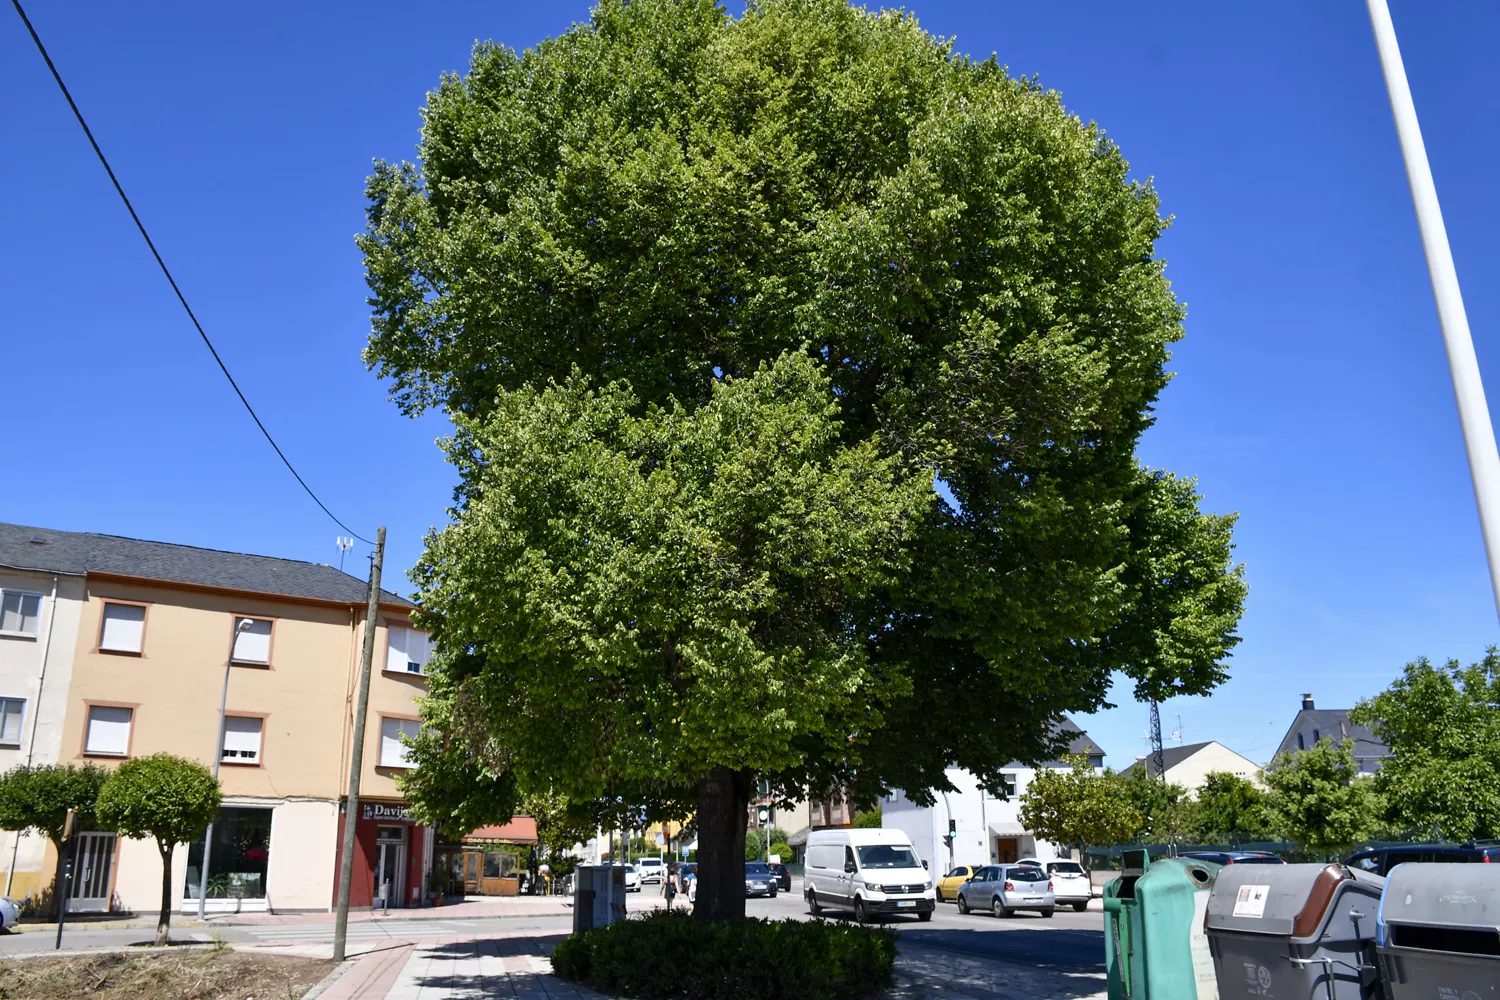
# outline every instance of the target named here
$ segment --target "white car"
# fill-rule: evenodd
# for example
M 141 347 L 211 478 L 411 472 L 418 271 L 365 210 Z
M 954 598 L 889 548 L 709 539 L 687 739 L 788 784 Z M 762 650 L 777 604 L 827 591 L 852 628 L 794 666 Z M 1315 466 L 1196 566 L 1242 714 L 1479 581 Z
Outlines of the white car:
M 627 892 L 640 892 L 642 883 L 641 874 L 633 864 L 623 864 L 625 887 Z
M 1056 905 L 1061 906 L 1071 905 L 1078 912 L 1085 911 L 1093 896 L 1092 880 L 1078 861 L 1053 858 L 1048 859 L 1024 858 L 1016 863 L 1040 867 L 1051 877 Z
M 634 863 L 640 874 L 641 882 L 646 883 L 659 884 L 664 878 L 666 867 L 661 858 L 644 857 L 639 859 Z
M 19 922 L 20 904 L 15 900 L 8 897 L 0 897 L 0 930 L 8 932 Z

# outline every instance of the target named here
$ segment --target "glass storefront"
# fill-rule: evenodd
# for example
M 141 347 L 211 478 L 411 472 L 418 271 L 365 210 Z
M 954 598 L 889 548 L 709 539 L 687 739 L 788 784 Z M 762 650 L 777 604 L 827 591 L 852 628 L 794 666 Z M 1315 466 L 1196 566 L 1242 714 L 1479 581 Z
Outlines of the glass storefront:
M 272 810 L 267 808 L 222 807 L 214 824 L 210 858 L 207 899 L 264 900 L 266 892 Z M 196 900 L 198 896 L 204 842 L 201 832 L 189 845 L 188 866 L 184 894 L 185 899 Z

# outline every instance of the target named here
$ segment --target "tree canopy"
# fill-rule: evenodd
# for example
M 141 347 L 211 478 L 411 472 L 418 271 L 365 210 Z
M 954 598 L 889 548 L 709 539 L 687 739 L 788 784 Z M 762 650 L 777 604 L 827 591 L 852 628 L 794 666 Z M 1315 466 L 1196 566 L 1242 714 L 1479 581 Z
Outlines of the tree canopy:
M 1138 828 L 1127 837 L 1141 843 L 1176 843 L 1188 837 L 1192 829 L 1192 814 L 1191 803 L 1183 786 L 1165 781 L 1152 775 L 1148 769 L 1149 759 L 1117 776 L 1126 799 L 1140 818 Z
M 1422 839 L 1443 838 L 1456 841 L 1500 837 L 1500 677 L 1500 656 L 1492 646 L 1481 661 L 1464 667 L 1455 659 L 1438 668 L 1424 657 L 1406 665 L 1403 676 L 1376 697 L 1361 701 L 1350 715 L 1352 722 L 1370 727 L 1392 750 L 1373 779 L 1386 805 L 1386 820 L 1396 834 Z
M 1318 854 L 1329 855 L 1347 850 L 1358 841 L 1369 837 L 1379 824 L 1381 804 L 1373 782 L 1359 776 L 1350 740 L 1335 744 L 1326 737 L 1313 747 L 1277 756 L 1263 776 L 1269 791 L 1265 802 L 1277 832 Z
M 1089 847 L 1127 841 L 1140 829 L 1142 818 L 1130 802 L 1117 775 L 1095 773 L 1085 755 L 1071 757 L 1069 770 L 1046 768 L 1038 770 L 1020 800 L 1020 822 L 1038 837 L 1063 846 L 1079 845 L 1085 866 L 1089 865 Z
M 1036 83 L 959 54 L 903 12 L 872 12 L 835 0 L 764 0 L 733 19 L 710 0 L 602 0 L 589 21 L 522 53 L 482 43 L 464 77 L 447 76 L 426 102 L 419 164 L 378 164 L 369 184 L 365 256 L 375 327 L 365 355 L 407 413 L 443 408 L 459 427 L 448 451 L 461 476 L 452 526 L 431 536 L 415 578 L 436 645 L 430 737 L 409 791 L 446 817 L 474 817 L 545 779 L 565 781 L 569 795 L 681 808 L 695 780 L 700 833 L 718 827 L 702 807 L 709 777 L 742 807 L 752 769 L 789 797 L 841 788 L 863 803 L 896 786 L 923 800 L 956 762 L 998 793 L 1007 762 L 1053 759 L 1060 713 L 1101 708 L 1115 671 L 1127 673 L 1141 698 L 1207 692 L 1223 680 L 1245 590 L 1231 556 L 1232 517 L 1201 514 L 1194 484 L 1135 460 L 1183 317 L 1153 246 L 1166 225 L 1150 182 L 1132 180 L 1120 149 Z
M 52 908 L 57 908 L 59 897 L 58 879 L 64 855 L 64 835 L 69 811 L 75 811 L 74 830 L 86 830 L 94 828 L 96 800 L 110 772 L 94 764 L 86 764 L 81 767 L 59 764 L 18 766 L 0 774 L 0 829 L 37 832 L 52 841 L 57 858 L 52 881 Z
M 1271 819 L 1266 812 L 1265 793 L 1251 781 L 1228 772 L 1209 772 L 1199 789 L 1192 810 L 1194 835 L 1200 843 L 1237 843 L 1265 838 L 1270 832 Z
M 99 822 L 131 839 L 155 839 L 163 865 L 161 906 L 155 944 L 167 945 L 173 905 L 171 859 L 175 847 L 201 834 L 218 813 L 221 797 L 219 783 L 210 770 L 200 763 L 163 752 L 123 762 L 108 779 L 98 797 L 97 808 Z

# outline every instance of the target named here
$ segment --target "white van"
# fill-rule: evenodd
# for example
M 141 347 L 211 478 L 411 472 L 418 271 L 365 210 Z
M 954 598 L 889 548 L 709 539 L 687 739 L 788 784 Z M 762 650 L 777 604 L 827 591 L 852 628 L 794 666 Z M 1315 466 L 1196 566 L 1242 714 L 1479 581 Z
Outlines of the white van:
M 933 882 L 925 861 L 920 861 L 905 832 L 893 829 L 835 829 L 810 832 L 804 871 L 805 895 L 809 911 L 816 916 L 825 908 L 850 909 L 858 922 L 896 914 L 911 914 L 926 922 L 931 919 L 935 906 Z

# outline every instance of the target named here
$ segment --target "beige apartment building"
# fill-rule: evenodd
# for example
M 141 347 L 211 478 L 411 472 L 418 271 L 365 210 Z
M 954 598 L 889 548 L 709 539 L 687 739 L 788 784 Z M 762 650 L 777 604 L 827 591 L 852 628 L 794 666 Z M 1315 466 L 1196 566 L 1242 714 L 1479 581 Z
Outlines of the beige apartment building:
M 58 614 L 51 646 L 68 664 L 66 681 L 47 680 L 52 712 L 56 761 L 114 766 L 123 760 L 163 751 L 211 764 L 217 755 L 224 801 L 209 850 L 207 907 L 212 910 L 327 910 L 333 901 L 366 595 L 364 581 L 326 565 L 109 536 L 0 525 L 0 573 L 24 555 L 33 579 L 55 573 L 70 585 L 77 611 Z M 375 643 L 352 898 L 354 905 L 420 905 L 432 851 L 431 832 L 411 822 L 395 784 L 406 764 L 401 735 L 418 731 L 418 699 L 425 691 L 426 635 L 409 627 L 410 601 L 383 591 Z M 160 905 L 161 861 L 154 845 L 95 829 L 81 834 L 71 905 L 74 909 L 149 911 Z M 178 848 L 172 863 L 174 892 L 184 910 L 196 910 L 204 843 Z M 219 712 L 228 664 L 223 739 L 219 739 Z M 4 735 L 4 701 L 0 699 L 0 738 Z

